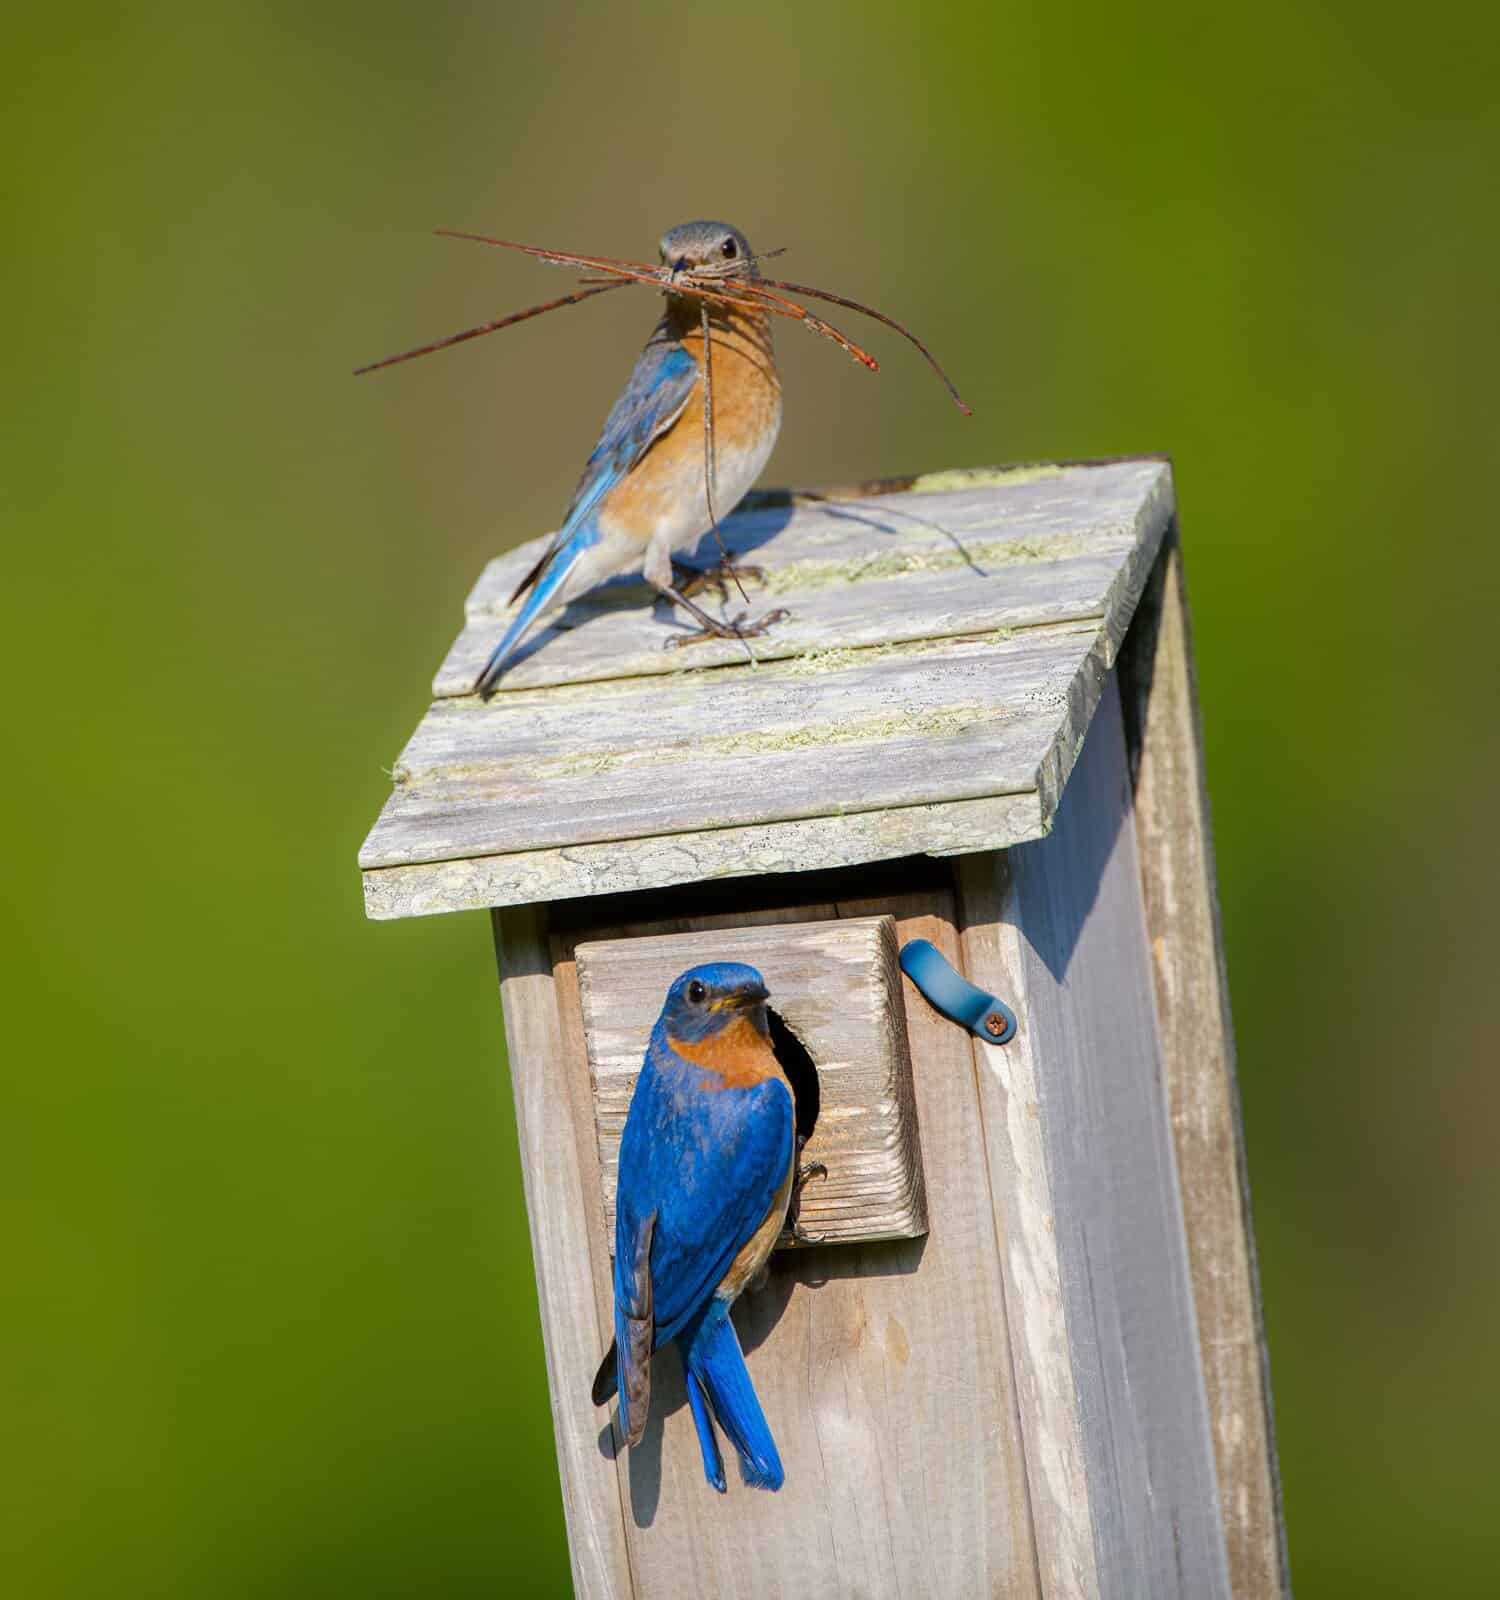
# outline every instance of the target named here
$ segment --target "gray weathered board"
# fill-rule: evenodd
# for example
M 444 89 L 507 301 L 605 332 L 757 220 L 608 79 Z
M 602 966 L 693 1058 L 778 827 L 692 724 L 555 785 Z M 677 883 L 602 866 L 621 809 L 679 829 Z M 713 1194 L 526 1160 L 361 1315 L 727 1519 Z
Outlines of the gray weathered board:
M 503 600 L 542 547 L 534 540 L 489 565 L 470 599 L 467 624 L 435 681 L 437 698 L 395 765 L 395 789 L 361 853 L 368 913 L 377 919 L 566 898 L 714 878 L 1000 848 L 1043 836 L 1173 511 L 1171 468 L 1152 458 L 1098 465 L 930 475 L 902 490 L 861 499 L 791 497 L 743 511 L 724 524 L 729 547 L 766 572 L 751 607 L 786 606 L 792 615 L 754 643 L 758 666 L 734 643 L 663 650 L 677 626 L 636 582 L 617 582 L 571 608 L 527 647 L 487 705 L 467 691 L 505 624 Z
M 1204 778 L 1191 635 L 1180 551 L 1174 531 L 1164 545 L 1130 631 L 1119 671 L 1129 733 L 1144 907 L 1156 986 L 1157 1015 L 1191 1269 L 1202 1365 L 1211 1418 L 1232 1587 L 1235 1597 L 1281 1596 L 1290 1592 L 1268 1371 L 1234 1060 L 1234 1043 L 1219 921 L 1208 796 Z
M 647 1041 L 669 984 L 688 967 L 710 960 L 751 962 L 761 972 L 771 993 L 770 1003 L 807 1050 L 818 1071 L 819 1114 L 802 1161 L 825 1163 L 827 1175 L 809 1182 L 801 1198 L 800 1226 L 821 1243 L 840 1244 L 922 1236 L 928 1227 L 895 924 L 890 915 L 579 943 L 576 955 L 593 1098 L 606 1240 L 613 1241 L 615 1184 L 619 1141 Z
M 1012 995 L 1025 1024 L 1010 1046 L 976 1045 L 997 1228 L 1003 1241 L 1007 1288 L 1039 1546 L 1048 1592 L 1164 1597 L 1228 1596 L 1231 1590 L 1159 1040 L 1118 695 L 1111 680 L 1049 839 L 995 856 L 974 857 L 959 866 L 966 967 L 973 982 Z M 1077 1575 L 1087 1566 L 1095 1572 L 1092 1591 Z

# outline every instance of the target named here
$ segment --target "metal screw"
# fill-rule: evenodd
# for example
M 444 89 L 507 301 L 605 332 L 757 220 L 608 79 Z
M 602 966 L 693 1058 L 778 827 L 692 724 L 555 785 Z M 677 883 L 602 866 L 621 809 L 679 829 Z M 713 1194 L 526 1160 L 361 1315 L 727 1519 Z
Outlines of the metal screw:
M 1005 1019 L 998 1013 L 990 1013 L 985 1019 L 984 1025 L 988 1033 L 997 1039 L 1005 1033 L 1006 1024 Z

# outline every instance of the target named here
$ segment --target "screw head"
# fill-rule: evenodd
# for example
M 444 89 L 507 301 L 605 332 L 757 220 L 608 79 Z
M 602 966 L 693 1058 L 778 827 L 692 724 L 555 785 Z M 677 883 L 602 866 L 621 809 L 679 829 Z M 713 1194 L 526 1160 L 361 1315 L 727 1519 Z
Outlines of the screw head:
M 997 1012 L 992 1012 L 985 1018 L 984 1025 L 986 1030 L 992 1037 L 999 1038 L 1004 1034 L 1006 1026 L 1005 1018 Z

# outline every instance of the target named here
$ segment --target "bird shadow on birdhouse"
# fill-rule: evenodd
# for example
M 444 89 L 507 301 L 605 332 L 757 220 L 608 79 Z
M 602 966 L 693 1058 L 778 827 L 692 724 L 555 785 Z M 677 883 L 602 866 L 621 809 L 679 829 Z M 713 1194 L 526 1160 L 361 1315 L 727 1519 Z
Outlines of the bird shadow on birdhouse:
M 674 630 L 691 631 L 691 626 L 682 624 L 671 602 L 657 598 L 642 576 L 627 575 L 602 583 L 566 605 L 517 650 L 512 660 L 516 666 L 549 650 L 559 634 L 575 634 L 606 618 L 650 608 L 654 617 Z M 752 596 L 763 576 L 753 564 L 756 550 L 770 542 L 792 517 L 792 498 L 786 494 L 738 515 L 720 531 L 724 552 L 732 566 L 740 569 L 748 596 Z M 697 593 L 690 576 L 694 571 L 706 574 L 710 591 L 720 583 L 716 571 L 721 563 L 721 551 L 712 534 L 706 534 L 695 547 L 673 562 L 689 572 L 688 587 Z M 740 609 L 741 600 L 732 575 L 725 573 L 720 599 L 726 612 Z M 496 592 L 495 601 L 504 600 L 504 594 Z M 589 636 L 585 632 L 578 641 L 583 643 Z

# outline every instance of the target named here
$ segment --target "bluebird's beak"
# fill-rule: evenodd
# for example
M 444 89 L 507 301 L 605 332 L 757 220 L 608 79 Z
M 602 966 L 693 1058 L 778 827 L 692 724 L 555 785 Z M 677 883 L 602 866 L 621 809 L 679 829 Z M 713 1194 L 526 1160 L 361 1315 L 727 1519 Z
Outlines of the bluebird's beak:
M 768 999 L 769 991 L 764 985 L 756 984 L 740 988 L 716 1001 L 713 1010 L 728 1009 L 739 1011 L 751 1011 Z
M 763 984 L 753 984 L 736 990 L 718 1001 L 715 1009 L 721 1008 L 728 1013 L 747 1017 L 756 1031 L 765 1036 L 769 1036 L 769 1024 L 765 1004 L 769 992 Z

